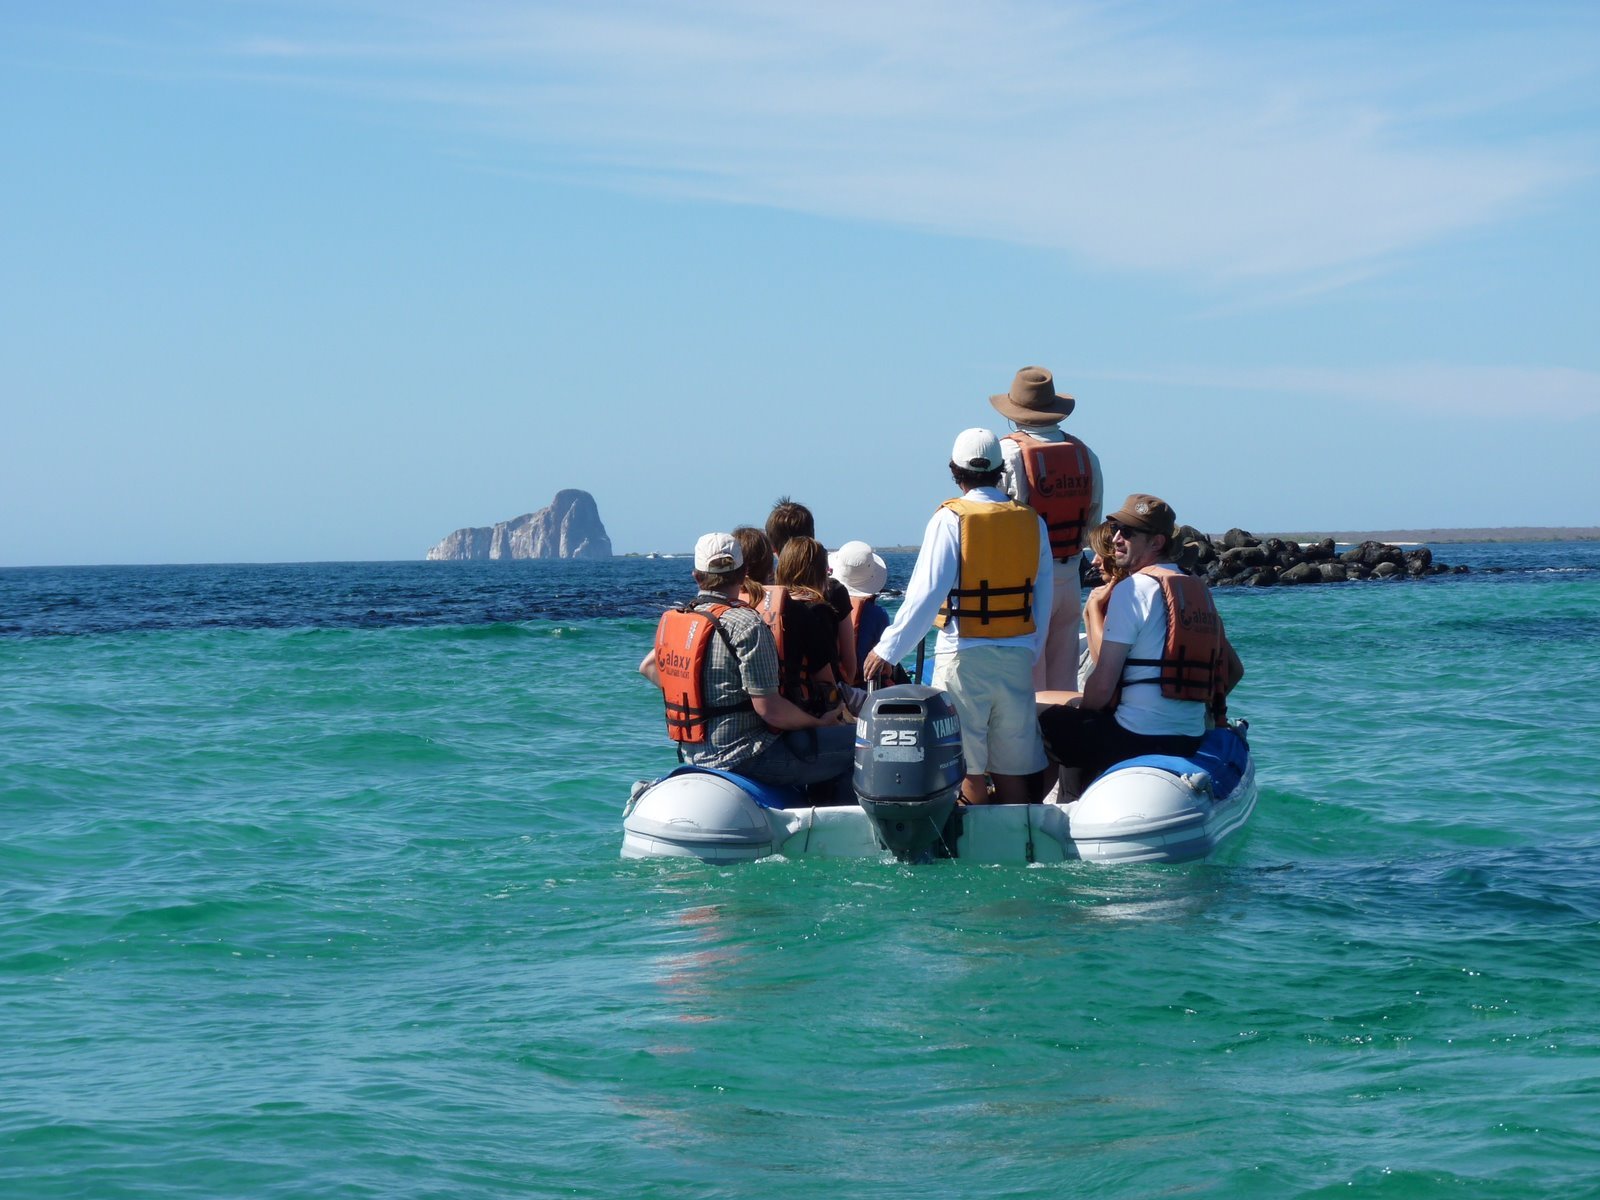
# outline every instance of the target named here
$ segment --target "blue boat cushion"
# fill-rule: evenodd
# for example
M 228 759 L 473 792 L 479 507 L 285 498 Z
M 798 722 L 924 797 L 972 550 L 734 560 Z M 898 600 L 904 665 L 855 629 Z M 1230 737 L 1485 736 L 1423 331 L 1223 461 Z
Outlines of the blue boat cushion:
M 793 787 L 768 783 L 719 769 L 683 764 L 671 771 L 665 778 L 694 773 L 713 775 L 733 783 L 744 791 L 761 807 L 769 809 L 784 809 L 810 807 L 810 803 L 803 790 Z
M 1108 768 L 1104 775 L 1132 767 L 1151 767 L 1179 774 L 1205 773 L 1211 777 L 1213 794 L 1219 799 L 1226 799 L 1239 784 L 1248 761 L 1249 750 L 1243 739 L 1231 729 L 1219 728 L 1207 732 L 1198 750 L 1190 757 L 1148 755 L 1125 760 Z

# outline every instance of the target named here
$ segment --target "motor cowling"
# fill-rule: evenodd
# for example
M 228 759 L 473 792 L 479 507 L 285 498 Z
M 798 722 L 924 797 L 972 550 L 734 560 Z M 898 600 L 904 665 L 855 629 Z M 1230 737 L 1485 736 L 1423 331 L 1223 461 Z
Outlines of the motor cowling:
M 959 717 L 945 694 L 935 688 L 905 683 L 869 693 L 857 717 L 853 784 L 860 806 L 873 823 L 881 842 L 897 857 L 907 860 L 923 857 L 938 842 L 957 799 L 965 771 Z

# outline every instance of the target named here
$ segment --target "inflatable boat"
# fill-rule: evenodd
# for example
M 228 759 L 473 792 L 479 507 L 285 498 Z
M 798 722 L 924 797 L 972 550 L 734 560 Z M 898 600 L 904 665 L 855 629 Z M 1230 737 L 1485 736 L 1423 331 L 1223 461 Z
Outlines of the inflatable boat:
M 943 858 L 994 864 L 1048 863 L 1078 860 L 1103 864 L 1194 861 L 1210 856 L 1247 823 L 1257 800 L 1254 767 L 1242 722 L 1211 731 L 1193 757 L 1148 756 L 1119 763 L 1094 780 L 1075 801 L 1016 805 L 957 806 L 964 769 L 958 720 L 943 692 L 909 683 L 869 695 L 857 722 L 853 782 L 858 804 L 812 807 L 801 792 L 714 770 L 684 765 L 658 780 L 637 782 L 624 812 L 623 858 L 692 858 L 713 863 L 748 861 L 772 856 L 883 857 L 915 862 Z

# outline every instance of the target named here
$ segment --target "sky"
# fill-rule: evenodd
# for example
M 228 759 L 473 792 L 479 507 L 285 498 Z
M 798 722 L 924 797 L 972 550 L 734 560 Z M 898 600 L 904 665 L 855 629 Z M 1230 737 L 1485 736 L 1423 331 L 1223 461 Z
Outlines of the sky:
M 755 522 L 785 493 L 812 507 L 823 542 L 914 543 L 949 485 L 949 445 L 965 427 L 1009 428 L 988 403 L 1023 365 L 1045 365 L 1079 404 L 1066 426 L 1100 455 L 1108 498 L 1152 491 L 1203 531 L 1600 525 L 1600 5 L 1585 3 L 869 2 L 642 3 L 368 0 L 0 1 L 0 565 L 413 559 L 451 531 L 536 511 L 569 486 L 592 492 L 617 552 L 685 551 L 702 531 Z

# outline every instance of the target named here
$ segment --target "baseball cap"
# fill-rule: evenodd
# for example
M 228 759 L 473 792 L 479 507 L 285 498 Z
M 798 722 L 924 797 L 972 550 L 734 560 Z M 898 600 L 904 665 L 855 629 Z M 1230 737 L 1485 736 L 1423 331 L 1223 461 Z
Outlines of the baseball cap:
M 694 557 L 694 570 L 709 573 L 726 573 L 742 567 L 744 563 L 743 552 L 739 543 L 731 534 L 723 532 L 713 532 L 702 535 L 696 543 Z
M 966 470 L 986 472 L 999 469 L 1002 464 L 1002 454 L 998 437 L 993 431 L 981 428 L 972 428 L 963 431 L 957 436 L 951 454 L 951 461 L 954 466 Z

